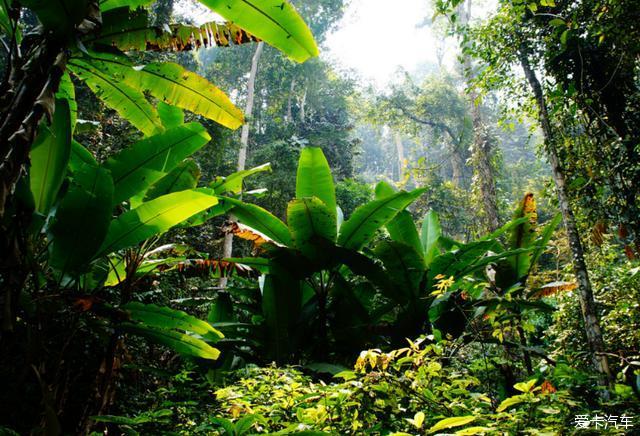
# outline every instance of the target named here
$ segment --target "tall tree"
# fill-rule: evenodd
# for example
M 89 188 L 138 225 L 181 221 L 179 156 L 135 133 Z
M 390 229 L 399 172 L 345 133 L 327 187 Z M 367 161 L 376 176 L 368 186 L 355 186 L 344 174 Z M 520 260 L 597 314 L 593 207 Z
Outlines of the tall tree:
M 258 71 L 258 64 L 263 51 L 263 42 L 259 42 L 256 46 L 252 59 L 247 87 L 247 95 L 244 113 L 249 121 L 242 126 L 237 165 L 237 171 L 241 171 L 245 170 L 251 124 L 251 118 L 253 114 L 254 101 L 255 97 L 255 88 L 256 78 Z M 223 249 L 223 257 L 227 258 L 232 256 L 233 246 L 233 233 L 225 234 Z M 220 287 L 225 287 L 227 283 L 227 276 L 221 278 L 220 283 Z M 233 221 L 234 217 L 230 215 L 230 219 Z
M 522 41 L 520 45 L 518 55 L 524 74 L 536 101 L 540 124 L 543 132 L 545 143 L 545 149 L 550 162 L 557 193 L 560 208 L 567 233 L 572 254 L 573 269 L 578 283 L 581 308 L 587 340 L 592 353 L 592 358 L 595 368 L 602 374 L 601 383 L 606 386 L 613 380 L 605 350 L 604 342 L 597 312 L 590 280 L 584 257 L 584 252 L 574 213 L 570 204 L 565 176 L 558 154 L 556 146 L 557 140 L 550 121 L 545 98 L 542 87 L 535 73 L 531 67 L 526 42 Z
M 561 124 L 552 124 L 547 107 L 549 98 L 534 71 L 532 59 L 540 60 L 539 56 L 534 57 L 534 47 L 538 47 L 537 32 L 532 29 L 528 20 L 536 6 L 523 3 L 517 3 L 501 2 L 497 14 L 481 25 L 468 29 L 465 38 L 471 43 L 466 49 L 488 65 L 474 82 L 485 89 L 507 88 L 511 95 L 518 95 L 524 100 L 528 99 L 529 94 L 522 94 L 523 89 L 513 75 L 513 66 L 519 66 L 525 74 L 526 86 L 534 96 L 533 105 L 527 103 L 521 104 L 520 108 L 533 110 L 537 115 L 544 136 L 545 148 L 551 167 L 559 202 L 570 244 L 573 268 L 578 284 L 584 327 L 591 353 L 592 362 L 595 368 L 601 375 L 601 384 L 606 386 L 612 378 L 606 355 L 603 354 L 605 347 L 588 272 L 584 258 L 584 251 L 574 212 L 571 205 L 565 171 L 559 153 L 560 138 L 563 133 Z M 454 0 L 450 5 L 457 6 L 459 2 Z
M 500 224 L 496 190 L 495 171 L 492 164 L 493 145 L 493 138 L 485 121 L 482 116 L 478 92 L 472 84 L 473 79 L 475 75 L 471 57 L 466 44 L 463 40 L 462 49 L 462 62 L 465 76 L 467 80 L 467 94 L 469 103 L 473 129 L 472 154 L 471 162 L 474 169 L 474 182 L 477 186 L 482 204 L 482 216 L 486 230 L 491 232 L 497 229 Z M 472 0 L 467 0 L 459 5 L 460 22 L 461 26 L 468 26 L 471 20 Z

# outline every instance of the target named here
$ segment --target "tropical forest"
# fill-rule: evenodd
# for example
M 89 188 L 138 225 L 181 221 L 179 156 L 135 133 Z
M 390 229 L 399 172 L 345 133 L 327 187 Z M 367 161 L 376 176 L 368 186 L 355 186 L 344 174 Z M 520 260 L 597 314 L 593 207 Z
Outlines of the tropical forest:
M 0 436 L 123 435 L 382 435 L 640 435 L 640 4 L 639 0 L 49 0 L 0 0 Z

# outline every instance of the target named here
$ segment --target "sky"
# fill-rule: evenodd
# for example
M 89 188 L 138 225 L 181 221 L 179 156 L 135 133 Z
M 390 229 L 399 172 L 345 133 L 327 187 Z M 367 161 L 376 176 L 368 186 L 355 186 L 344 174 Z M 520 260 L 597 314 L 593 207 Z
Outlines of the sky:
M 378 87 L 385 87 L 396 75 L 399 67 L 411 72 L 425 62 L 437 64 L 436 43 L 441 37 L 433 32 L 430 25 L 420 25 L 426 21 L 430 22 L 431 14 L 428 0 L 395 0 L 392 7 L 388 0 L 351 0 L 343 18 L 335 31 L 328 36 L 323 48 L 322 56 L 356 72 L 364 79 L 371 82 Z M 446 56 L 446 63 L 451 61 L 451 56 Z
M 397 72 L 401 69 L 412 72 L 427 63 L 437 66 L 436 45 L 438 40 L 442 38 L 438 32 L 433 30 L 430 21 L 432 14 L 429 0 L 394 0 L 392 7 L 388 0 L 350 0 L 344 16 L 333 31 L 327 37 L 321 48 L 321 56 L 331 62 L 339 69 L 351 70 L 357 74 L 365 84 L 371 84 L 379 88 L 386 88 L 398 76 Z M 200 23 L 216 19 L 215 15 L 205 8 L 190 0 L 178 0 L 176 5 L 178 13 L 183 13 Z M 444 64 L 450 68 L 454 65 L 457 52 L 454 41 L 449 39 Z

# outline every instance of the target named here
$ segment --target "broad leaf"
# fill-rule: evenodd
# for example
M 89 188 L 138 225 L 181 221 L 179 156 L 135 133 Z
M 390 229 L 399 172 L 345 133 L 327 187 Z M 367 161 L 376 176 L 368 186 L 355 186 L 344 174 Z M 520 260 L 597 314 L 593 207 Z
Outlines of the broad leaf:
M 46 216 L 58 194 L 66 173 L 71 150 L 71 133 L 70 110 L 67 100 L 57 98 L 56 107 L 51 125 L 47 127 L 46 122 L 41 122 L 38 134 L 31 148 L 30 157 L 31 164 L 29 172 L 30 185 L 35 203 L 36 210 Z
M 108 11 L 112 9 L 124 7 L 128 7 L 132 9 L 137 8 L 141 6 L 146 6 L 158 0 L 99 0 L 99 7 L 102 12 Z
M 398 212 L 402 210 L 418 198 L 424 191 L 424 189 L 418 189 L 410 192 L 406 192 L 402 191 L 382 199 L 372 201 L 356 209 L 349 220 L 344 223 L 340 230 L 338 240 L 338 244 L 351 249 L 359 249 L 374 236 L 377 230 L 388 223 Z
M 485 254 L 494 247 L 495 241 L 478 241 L 467 244 L 464 244 L 454 251 L 447 252 L 434 258 L 429 267 L 429 283 L 435 283 L 434 278 L 439 274 L 448 277 L 453 276 L 458 279 L 462 276 L 464 272 L 479 264 L 486 265 L 486 262 L 495 261 L 497 258 L 485 258 Z M 502 254 L 499 258 L 503 258 L 507 255 Z
M 204 78 L 187 70 L 178 64 L 172 63 L 149 63 L 140 69 L 134 69 L 124 65 L 117 65 L 117 73 L 121 75 L 123 81 L 132 87 L 141 91 L 146 91 L 159 100 L 203 116 L 231 129 L 236 129 L 244 123 L 244 117 L 242 113 L 223 92 Z M 109 66 L 114 67 L 113 60 Z
M 70 187 L 57 208 L 52 224 L 49 229 L 49 253 L 50 265 L 60 271 L 71 272 L 80 270 L 92 259 L 104 240 L 111 220 L 113 188 L 113 183 L 107 170 L 88 164 L 81 164 L 74 172 Z
M 311 32 L 299 15 L 288 1 L 283 0 L 198 0 L 209 7 L 229 21 L 234 23 L 266 42 L 282 51 L 297 62 L 303 62 L 309 58 L 318 56 L 318 49 Z
M 160 101 L 157 105 L 157 109 L 161 122 L 165 129 L 168 129 L 179 126 L 184 124 L 184 112 L 179 108 Z
M 14 26 L 12 21 L 9 16 L 7 9 L 9 3 L 3 0 L 0 4 L 0 31 L 1 33 L 10 37 L 14 34 Z M 22 40 L 22 33 L 20 28 L 16 28 L 15 31 L 16 43 L 20 44 Z
M 440 253 L 438 246 L 439 241 L 442 235 L 441 227 L 438 215 L 435 211 L 431 210 L 424 216 L 421 232 L 421 244 L 425 259 L 426 266 L 429 266 L 435 257 L 439 255 Z
M 89 3 L 89 0 L 19 0 L 19 3 L 33 11 L 44 28 L 50 34 L 57 38 L 61 39 L 70 35 L 75 30 L 75 26 L 81 23 L 86 16 Z
M 225 193 L 238 194 L 242 191 L 244 179 L 259 172 L 271 171 L 271 163 L 267 163 L 247 170 L 238 171 L 226 177 L 217 177 L 215 181 L 211 182 L 209 186 L 214 190 L 216 194 L 223 194 Z
M 375 248 L 374 253 L 382 262 L 393 283 L 406 298 L 410 298 L 418 295 L 420 286 L 425 273 L 424 263 L 422 257 L 412 247 L 402 243 L 393 241 L 382 241 Z
M 142 51 L 183 51 L 203 48 L 255 42 L 257 39 L 233 23 L 221 23 L 211 22 L 198 26 L 183 24 L 174 24 L 161 27 L 150 24 L 149 12 L 145 9 L 130 9 L 125 7 L 111 10 L 103 14 L 103 23 L 101 31 L 98 35 L 91 35 L 83 40 L 85 44 L 93 43 L 95 44 L 112 45 L 123 51 L 137 50 Z
M 525 396 L 523 395 L 516 395 L 503 400 L 496 410 L 497 412 L 501 412 L 506 410 L 512 407 L 525 401 Z
M 157 111 L 146 99 L 141 91 L 133 88 L 112 75 L 100 64 L 89 58 L 73 58 L 68 62 L 68 67 L 76 76 L 84 81 L 99 99 L 147 136 L 150 136 L 163 130 Z
M 62 77 L 56 95 L 56 99 L 63 99 L 67 101 L 69 107 L 70 113 L 70 121 L 72 133 L 74 129 L 77 121 L 77 114 L 78 110 L 75 92 L 75 88 L 69 73 L 65 72 Z
M 162 329 L 154 327 L 139 324 L 121 323 L 120 328 L 128 332 L 145 337 L 168 347 L 181 354 L 194 357 L 215 360 L 219 357 L 220 353 L 217 349 L 212 347 L 204 341 L 189 335 L 175 331 Z
M 269 212 L 258 206 L 230 198 L 223 198 L 223 202 L 232 206 L 230 212 L 234 214 L 240 222 L 247 226 L 252 228 L 281 244 L 287 246 L 291 245 L 291 238 L 288 227 L 280 220 Z
M 321 238 L 332 243 L 336 240 L 337 232 L 334 216 L 323 202 L 316 197 L 305 197 L 307 198 L 296 199 L 290 202 L 287 209 L 287 221 L 291 236 L 293 246 L 301 251 L 308 257 L 313 259 L 322 255 L 321 248 L 317 243 L 319 238 Z
M 559 213 L 554 216 L 554 217 L 545 227 L 542 231 L 539 238 L 536 241 L 537 248 L 533 252 L 531 256 L 531 267 L 535 266 L 540 257 L 546 248 L 557 227 L 562 221 L 562 215 Z
M 128 199 L 135 195 L 143 193 L 149 186 L 162 178 L 182 161 L 206 144 L 211 139 L 203 126 L 197 123 L 190 123 L 167 130 L 164 133 L 147 138 L 125 149 L 118 154 L 108 159 L 104 166 L 112 172 L 115 188 L 114 201 L 117 203 Z
M 476 420 L 475 416 L 469 415 L 471 416 L 466 416 L 446 418 L 441 420 L 434 425 L 429 429 L 429 433 L 434 433 L 438 431 L 450 428 L 462 426 L 470 423 Z
M 217 204 L 217 198 L 200 192 L 196 190 L 187 190 L 166 195 L 142 204 L 138 207 L 122 214 L 111 223 L 107 236 L 96 257 L 114 252 L 137 244 L 153 236 L 161 234 L 192 216 Z
M 71 147 L 71 152 L 69 162 L 69 169 L 73 172 L 78 170 L 85 164 L 96 167 L 99 166 L 93 155 L 86 147 L 74 140 L 72 140 Z
M 421 258 L 423 257 L 423 251 L 418 233 L 411 214 L 404 210 L 399 212 L 396 216 L 387 223 L 386 227 L 392 240 L 412 247 Z M 375 190 L 376 199 L 381 199 L 397 193 L 396 189 L 386 182 L 382 181 L 377 184 Z
M 165 329 L 176 329 L 195 333 L 208 340 L 215 342 L 225 336 L 208 323 L 186 313 L 182 311 L 177 310 L 152 304 L 144 304 L 137 302 L 131 302 L 121 307 L 129 313 L 131 319 L 149 326 Z
M 302 149 L 298 165 L 296 181 L 296 198 L 316 197 L 322 201 L 327 207 L 331 214 L 334 214 L 336 210 L 336 202 L 335 189 L 333 179 L 329 165 L 321 149 L 316 147 L 309 147 Z
M 178 164 L 171 172 L 159 180 L 148 189 L 143 200 L 148 201 L 153 199 L 173 192 L 177 192 L 189 189 L 194 189 L 197 185 L 200 175 L 200 169 L 196 161 L 192 159 L 186 159 Z
M 527 193 L 521 202 L 514 215 L 514 220 L 527 217 L 528 219 L 512 229 L 509 244 L 511 249 L 528 248 L 532 246 L 536 238 L 537 217 L 536 204 L 533 194 Z M 509 261 L 515 273 L 515 279 L 518 281 L 527 276 L 530 270 L 532 253 L 530 252 L 513 256 Z
M 292 278 L 285 268 L 280 266 L 274 261 L 271 265 L 271 273 L 266 276 L 262 288 L 262 308 L 265 318 L 265 322 L 267 329 L 267 344 L 270 358 L 274 359 L 278 362 L 282 362 L 295 352 L 295 345 L 296 327 L 302 310 L 302 294 L 300 288 L 300 282 Z

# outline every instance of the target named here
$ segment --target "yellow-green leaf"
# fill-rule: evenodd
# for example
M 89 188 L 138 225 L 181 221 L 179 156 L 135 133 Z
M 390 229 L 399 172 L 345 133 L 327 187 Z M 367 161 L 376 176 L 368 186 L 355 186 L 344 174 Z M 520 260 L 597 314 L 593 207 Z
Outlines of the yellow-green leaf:
M 519 391 L 525 393 L 531 392 L 537 381 L 536 379 L 533 379 L 526 382 L 522 382 L 514 384 L 514 388 Z
M 432 433 L 445 429 L 462 426 L 470 423 L 474 421 L 477 417 L 469 415 L 471 416 L 466 416 L 446 418 L 438 422 L 428 430 Z
M 493 430 L 492 428 L 480 426 L 476 426 L 474 427 L 470 427 L 465 429 L 459 430 L 455 433 L 456 435 L 461 436 L 481 435 L 485 434 L 485 433 Z
M 312 34 L 302 19 L 290 3 L 284 0 L 198 0 L 226 19 L 238 25 L 252 34 L 279 49 L 297 62 L 303 62 L 309 58 L 318 56 L 318 49 Z
M 501 403 L 496 410 L 498 411 L 496 412 L 501 412 L 515 405 L 523 402 L 524 400 L 524 396 L 522 395 L 517 395 L 508 398 L 501 402 Z

